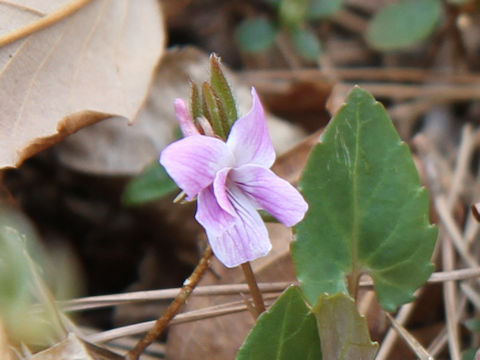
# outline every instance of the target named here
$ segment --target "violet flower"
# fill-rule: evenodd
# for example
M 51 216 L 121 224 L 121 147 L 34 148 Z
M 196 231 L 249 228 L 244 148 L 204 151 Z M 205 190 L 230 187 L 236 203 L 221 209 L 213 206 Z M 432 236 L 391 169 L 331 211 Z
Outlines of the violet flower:
M 254 88 L 252 88 L 253 103 L 250 112 L 234 123 L 226 142 L 214 137 L 200 135 L 189 123 L 193 124 L 184 104 L 177 100 L 175 104 L 177 116 L 186 137 L 173 143 L 163 150 L 160 157 L 160 162 L 177 184 L 187 194 L 187 200 L 192 200 L 197 196 L 197 206 L 196 219 L 204 228 L 213 251 L 217 258 L 227 267 L 233 267 L 265 255 L 271 250 L 271 245 L 266 227 L 257 210 L 264 209 L 287 226 L 293 226 L 303 218 L 308 206 L 298 191 L 290 184 L 276 175 L 269 169 L 275 160 L 275 153 L 270 139 L 262 106 Z

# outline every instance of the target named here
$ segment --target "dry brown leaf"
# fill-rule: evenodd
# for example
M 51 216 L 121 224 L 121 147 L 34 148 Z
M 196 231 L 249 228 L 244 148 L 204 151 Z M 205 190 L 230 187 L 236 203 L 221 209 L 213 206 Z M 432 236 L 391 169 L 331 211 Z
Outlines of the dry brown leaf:
M 109 119 L 84 129 L 66 139 L 58 148 L 58 156 L 64 164 L 82 172 L 113 175 L 134 175 L 158 157 L 159 153 L 167 144 L 173 140 L 173 131 L 177 124 L 173 107 L 174 98 L 188 99 L 190 94 L 190 79 L 198 83 L 208 80 L 209 74 L 209 58 L 207 54 L 193 47 L 187 47 L 182 49 L 175 48 L 167 51 L 159 68 L 147 100 L 137 117 L 133 125 L 127 126 L 126 122 L 118 119 Z M 267 119 L 271 136 L 277 151 L 281 152 L 289 148 L 303 137 L 303 132 L 296 127 L 271 115 L 267 115 Z M 243 82 L 224 66 L 226 76 L 230 80 L 237 102 L 240 114 L 245 114 L 249 109 L 251 105 L 250 87 Z
M 141 2 L 122 0 L 109 1 L 105 0 L 11 0 L 0 4 L 0 118 L 0 168 L 17 166 L 25 159 L 84 126 L 113 115 L 134 119 L 145 98 L 154 68 L 164 49 L 165 39 L 162 14 L 157 0 L 145 0 Z
M 123 357 L 106 349 L 89 343 L 82 340 L 75 335 L 71 333 L 65 340 L 55 345 L 48 349 L 34 355 L 30 360 L 105 360 L 123 360 Z

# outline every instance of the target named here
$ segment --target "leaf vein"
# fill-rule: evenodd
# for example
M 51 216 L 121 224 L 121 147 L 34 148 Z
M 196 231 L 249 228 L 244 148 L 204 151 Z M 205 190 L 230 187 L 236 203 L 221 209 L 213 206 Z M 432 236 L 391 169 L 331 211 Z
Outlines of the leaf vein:
M 376 247 L 375 251 L 370 254 L 364 261 L 368 264 L 372 259 L 374 257 L 384 249 L 388 245 L 395 239 L 394 235 L 396 235 L 402 223 L 401 221 L 396 221 L 395 225 L 383 242 L 378 246 Z M 409 205 L 417 200 L 421 194 L 422 188 L 419 187 L 417 192 L 416 192 L 414 197 L 411 198 L 402 205 L 398 217 L 401 218 L 404 213 Z
M 38 77 L 45 65 L 54 53 L 58 47 L 66 32 L 66 26 L 60 35 L 51 48 L 44 57 L 40 63 L 32 77 L 28 87 L 23 98 L 18 114 L 13 125 L 12 134 L 12 138 L 15 140 L 17 136 L 18 129 L 20 125 L 24 111 L 29 99 L 33 88 L 36 81 L 37 81 Z M 25 47 L 28 42 L 32 40 L 29 38 L 24 41 Z
M 79 51 L 79 55 L 75 64 L 74 69 L 75 69 L 72 76 L 72 84 L 70 88 L 70 101 L 72 101 L 74 97 L 73 95 L 73 91 L 76 87 L 76 84 L 78 80 L 80 71 L 80 65 L 86 53 L 86 50 L 92 39 L 100 23 L 104 16 L 107 5 L 109 1 L 104 1 L 101 9 L 98 13 L 98 15 L 95 20 L 90 30 L 86 36 L 84 41 Z
M 29 12 L 35 15 L 41 16 L 45 16 L 46 15 L 45 13 L 33 8 L 18 4 L 10 2 L 11 1 L 1 0 L 0 0 L 0 4 L 2 4 L 8 6 L 25 11 Z

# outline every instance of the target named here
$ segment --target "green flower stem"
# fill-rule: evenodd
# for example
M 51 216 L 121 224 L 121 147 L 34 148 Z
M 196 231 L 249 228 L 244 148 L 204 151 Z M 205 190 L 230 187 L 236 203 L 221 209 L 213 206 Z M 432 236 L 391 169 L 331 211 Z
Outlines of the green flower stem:
M 262 295 L 260 291 L 254 274 L 251 266 L 249 261 L 245 263 L 241 264 L 242 269 L 245 275 L 246 280 L 254 303 L 255 309 L 255 313 L 254 315 L 257 319 L 259 315 L 265 311 L 265 307 Z

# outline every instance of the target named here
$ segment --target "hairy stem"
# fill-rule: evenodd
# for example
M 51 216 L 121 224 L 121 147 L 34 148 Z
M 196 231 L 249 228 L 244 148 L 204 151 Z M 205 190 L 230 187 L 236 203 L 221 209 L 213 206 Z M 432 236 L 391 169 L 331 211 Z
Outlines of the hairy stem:
M 146 348 L 162 334 L 172 319 L 179 311 L 181 307 L 186 301 L 208 268 L 208 262 L 212 255 L 212 250 L 208 244 L 198 264 L 189 278 L 185 281 L 183 286 L 175 298 L 160 318 L 156 321 L 154 325 L 142 339 L 136 344 L 134 348 L 127 353 L 126 358 L 128 360 L 138 360 L 139 357 Z
M 245 275 L 246 280 L 252 297 L 255 308 L 255 313 L 253 317 L 258 318 L 259 315 L 265 311 L 265 307 L 262 295 L 259 289 L 255 276 L 251 267 L 250 262 L 245 263 L 241 264 L 242 269 Z

